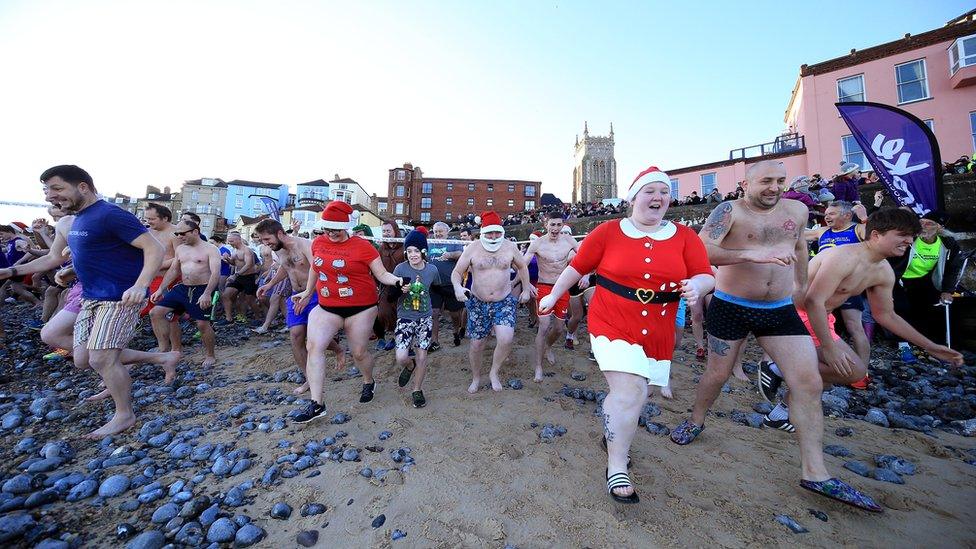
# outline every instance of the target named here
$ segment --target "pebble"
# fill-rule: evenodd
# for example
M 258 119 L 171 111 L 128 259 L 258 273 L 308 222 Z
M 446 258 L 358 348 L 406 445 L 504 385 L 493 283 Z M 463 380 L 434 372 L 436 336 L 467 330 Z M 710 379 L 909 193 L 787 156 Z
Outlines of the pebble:
M 270 514 L 271 517 L 276 519 L 285 520 L 289 518 L 292 512 L 292 508 L 287 503 L 281 502 L 277 502 L 272 508 Z
M 864 417 L 864 420 L 872 424 L 884 427 L 889 427 L 889 422 L 887 417 L 882 410 L 875 408 L 870 408 Z
M 392 437 L 393 433 L 389 431 L 383 431 L 378 435 L 378 439 L 382 441 L 382 440 L 386 440 Z
M 828 445 L 823 448 L 824 453 L 832 456 L 839 457 L 846 457 L 852 455 L 852 452 L 847 448 L 841 445 Z
M 174 503 L 167 503 L 157 508 L 151 516 L 151 522 L 158 524 L 165 524 L 177 516 L 180 510 L 179 506 Z
M 29 514 L 21 513 L 10 514 L 0 517 L 0 543 L 5 543 L 20 537 L 29 529 L 35 526 L 36 522 Z
M 3 415 L 0 419 L 0 427 L 4 430 L 11 430 L 17 428 L 22 424 L 24 417 L 22 413 L 16 408 Z
M 391 534 L 391 539 L 394 541 L 401 539 L 407 536 L 407 534 L 401 530 L 397 529 L 395 529 Z
M 316 530 L 307 530 L 305 531 L 301 531 L 296 537 L 296 542 L 300 545 L 304 547 L 313 547 L 317 543 L 319 536 L 319 532 Z
M 866 464 L 862 462 L 858 461 L 849 461 L 844 463 L 843 467 L 861 476 L 868 477 L 870 474 L 870 467 Z
M 248 523 L 238 529 L 234 539 L 235 543 L 234 542 L 235 547 L 247 547 L 255 544 L 262 540 L 266 535 L 265 530 L 260 527 L 250 523 Z
M 873 479 L 898 484 L 904 484 L 904 481 L 900 475 L 889 469 L 879 467 L 873 471 Z
M 375 517 L 371 523 L 371 525 L 374 529 L 380 527 L 385 523 L 386 519 L 385 514 L 380 514 L 379 516 Z
M 353 448 L 349 448 L 344 450 L 342 454 L 342 461 L 359 461 L 359 450 Z
M 850 427 L 840 427 L 835 430 L 835 435 L 839 437 L 848 437 L 854 435 L 854 430 Z
M 752 407 L 755 412 L 764 415 L 770 413 L 774 407 L 770 403 L 763 401 L 761 402 L 754 403 Z
M 303 456 L 295 462 L 293 466 L 296 471 L 302 471 L 311 467 L 315 465 L 316 461 L 314 457 L 308 456 Z
M 108 477 L 99 487 L 98 494 L 102 497 L 112 497 L 117 496 L 125 492 L 130 486 L 131 481 L 130 481 L 129 477 L 123 474 L 119 474 Z
M 128 539 L 134 535 L 135 535 L 138 530 L 135 526 L 126 522 L 124 522 L 117 525 L 116 530 L 116 538 L 120 540 Z
M 880 455 L 875 457 L 876 466 L 888 469 L 900 475 L 914 475 L 917 469 L 914 463 L 897 456 L 891 455 Z
M 198 546 L 202 544 L 204 539 L 204 534 L 202 526 L 199 522 L 192 521 L 185 524 L 179 529 L 174 538 L 179 543 L 189 546 Z
M 813 509 L 808 509 L 808 512 L 813 516 L 819 520 L 826 522 L 828 521 L 828 516 L 825 512 Z
M 59 496 L 58 492 L 53 488 L 49 488 L 42 491 L 36 492 L 27 497 L 24 503 L 25 508 L 30 509 L 55 502 Z
M 802 533 L 808 533 L 809 531 L 804 527 L 788 515 L 775 515 L 775 520 L 781 524 L 785 525 L 792 531 L 797 534 Z
M 211 468 L 212 473 L 218 476 L 223 476 L 229 473 L 232 469 L 234 465 L 233 461 L 222 455 L 216 459 Z
M 654 422 L 646 422 L 645 428 L 648 432 L 654 435 L 661 436 L 665 436 L 670 434 L 670 429 L 666 426 L 660 423 Z
M 349 415 L 343 412 L 339 412 L 332 417 L 331 424 L 343 424 L 347 422 L 351 419 Z
M 75 502 L 92 497 L 98 490 L 99 486 L 97 481 L 93 479 L 85 479 L 70 490 L 66 499 L 69 502 Z
M 30 475 L 25 473 L 17 475 L 6 481 L 0 489 L 2 492 L 14 494 L 27 494 L 39 488 L 43 485 L 43 480 L 40 476 Z
M 233 487 L 228 491 L 223 500 L 223 504 L 230 507 L 237 507 L 243 504 L 245 495 L 244 491 L 239 487 Z
M 161 532 L 156 530 L 152 530 L 141 533 L 126 545 L 126 549 L 161 549 L 166 543 L 165 535 Z
M 585 381 L 587 377 L 585 373 L 576 371 L 575 371 L 571 374 L 571 378 L 576 381 Z
M 206 539 L 211 542 L 220 543 L 227 542 L 234 540 L 237 530 L 237 525 L 231 519 L 225 518 L 219 518 L 208 528 Z
M 304 505 L 301 509 L 301 516 L 305 517 L 308 516 L 312 516 L 324 513 L 327 509 L 326 505 L 318 503 L 309 503 Z

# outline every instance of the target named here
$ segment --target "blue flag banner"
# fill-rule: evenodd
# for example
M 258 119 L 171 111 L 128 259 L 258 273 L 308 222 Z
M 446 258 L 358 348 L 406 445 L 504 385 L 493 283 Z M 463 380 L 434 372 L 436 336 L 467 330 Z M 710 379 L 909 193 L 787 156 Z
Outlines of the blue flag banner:
M 892 196 L 900 206 L 909 207 L 920 216 L 931 210 L 944 210 L 941 175 L 941 156 L 936 138 L 924 123 L 912 114 L 891 106 L 869 102 L 847 102 L 835 104 L 840 113 L 869 162 Z
M 252 196 L 256 196 L 267 213 L 276 221 L 280 221 L 280 211 L 277 202 L 274 198 L 262 195 L 250 195 Z

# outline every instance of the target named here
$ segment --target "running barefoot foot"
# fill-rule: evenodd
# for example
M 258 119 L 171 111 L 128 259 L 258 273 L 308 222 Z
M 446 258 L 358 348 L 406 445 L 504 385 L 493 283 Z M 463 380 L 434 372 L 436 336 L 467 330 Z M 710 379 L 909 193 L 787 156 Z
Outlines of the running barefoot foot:
M 661 390 L 661 396 L 666 399 L 672 399 L 673 397 L 673 393 L 671 388 L 669 384 L 668 386 L 662 387 Z
M 479 389 L 480 385 L 480 378 L 474 378 L 472 382 L 467 390 L 467 392 L 471 394 L 475 394 Z
M 544 378 L 543 370 L 540 368 L 535 369 L 535 374 L 533 380 L 535 382 L 542 382 Z
M 102 391 L 94 395 L 88 397 L 84 399 L 84 402 L 95 402 L 103 400 L 110 397 L 110 393 L 107 388 L 102 390 Z
M 306 382 L 301 385 L 297 387 L 293 390 L 293 394 L 295 395 L 299 395 L 303 394 L 308 391 L 310 387 L 308 382 Z
M 497 392 L 502 390 L 502 384 L 497 374 L 489 374 L 490 381 L 492 390 Z
M 256 333 L 261 335 L 266 334 L 269 330 L 269 328 L 264 326 L 260 326 L 262 327 L 255 328 L 251 330 Z
M 340 371 L 346 369 L 347 359 L 344 350 L 336 353 L 336 364 L 335 369 Z
M 549 363 L 550 365 L 554 365 L 555 363 L 555 357 L 554 353 L 552 349 L 548 349 L 546 355 L 546 359 Z
M 733 367 L 733 373 L 734 377 L 742 381 L 751 382 L 750 378 L 744 373 L 741 363 L 740 363 Z
M 167 353 L 163 353 L 163 362 L 161 365 L 165 373 L 164 380 L 164 385 L 171 385 L 175 380 L 177 372 L 177 366 L 181 358 L 181 353 L 176 351 L 172 351 Z
M 100 428 L 86 435 L 85 438 L 96 440 L 123 432 L 135 425 L 136 417 L 133 415 L 119 417 L 118 415 L 114 415 L 112 419 L 106 424 Z
M 216 361 L 215 357 L 213 357 L 207 356 L 209 357 L 205 357 L 201 364 L 202 367 L 205 368 L 212 367 L 216 362 Z

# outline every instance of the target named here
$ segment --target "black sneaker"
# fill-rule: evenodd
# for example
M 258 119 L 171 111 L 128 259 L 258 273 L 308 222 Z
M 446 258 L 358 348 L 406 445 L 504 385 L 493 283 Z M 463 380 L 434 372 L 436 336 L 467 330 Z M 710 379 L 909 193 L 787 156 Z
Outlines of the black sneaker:
M 574 340 L 570 338 L 566 338 L 565 341 L 564 345 L 567 350 L 573 350 L 575 349 Z
M 363 386 L 360 398 L 360 402 L 363 403 L 369 402 L 373 399 L 374 395 L 375 382 L 373 383 L 363 384 Z
M 429 352 L 433 352 L 437 351 L 441 349 L 441 347 L 438 342 L 433 342 L 429 347 Z
M 311 421 L 326 416 L 326 407 L 323 405 L 313 401 L 304 407 L 293 417 L 292 421 L 295 423 L 307 423 Z
M 757 370 L 758 384 L 759 391 L 765 400 L 772 403 L 776 397 L 779 388 L 783 381 L 782 377 L 774 373 L 771 368 L 771 363 L 767 361 L 761 361 Z
M 461 345 L 461 338 L 462 337 L 460 332 L 456 332 L 455 334 L 454 332 L 453 342 L 456 347 Z
M 409 381 L 412 375 L 413 371 L 417 364 L 414 361 L 414 368 L 410 368 L 404 367 L 401 372 L 398 379 L 398 383 L 399 387 L 405 387 Z
M 426 401 L 423 392 L 420 390 L 412 392 L 413 407 L 417 408 L 421 408 L 426 405 Z
M 774 420 L 770 419 L 768 414 L 763 417 L 763 425 L 771 428 L 789 433 L 794 433 L 795 429 L 794 424 L 790 423 L 788 419 L 784 420 Z

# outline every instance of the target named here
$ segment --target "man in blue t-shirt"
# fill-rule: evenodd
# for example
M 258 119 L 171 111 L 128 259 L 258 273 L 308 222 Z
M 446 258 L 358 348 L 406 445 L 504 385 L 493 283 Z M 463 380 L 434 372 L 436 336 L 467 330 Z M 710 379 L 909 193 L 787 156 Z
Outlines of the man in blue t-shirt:
M 218 286 L 218 290 L 222 292 L 226 286 L 227 280 L 232 273 L 231 261 L 233 252 L 231 248 L 225 243 L 225 239 L 218 235 L 213 235 L 212 240 L 213 244 L 218 247 L 221 258 L 220 276 Z M 200 238 L 203 238 L 202 233 Z
M 131 402 L 131 379 L 120 359 L 121 352 L 132 338 L 138 319 L 139 311 L 146 301 L 149 283 L 160 267 L 164 254 L 163 247 L 133 215 L 98 198 L 92 178 L 85 170 L 73 165 L 61 165 L 46 170 L 41 176 L 47 201 L 76 216 L 67 238 L 58 232 L 48 254 L 24 266 L 0 270 L 0 280 L 25 274 L 47 271 L 58 267 L 66 244 L 70 248 L 75 272 L 83 287 L 81 308 L 74 325 L 74 356 L 76 361 L 87 362 L 99 373 L 115 404 L 115 413 L 109 422 L 85 436 L 95 440 L 120 433 L 136 424 Z

